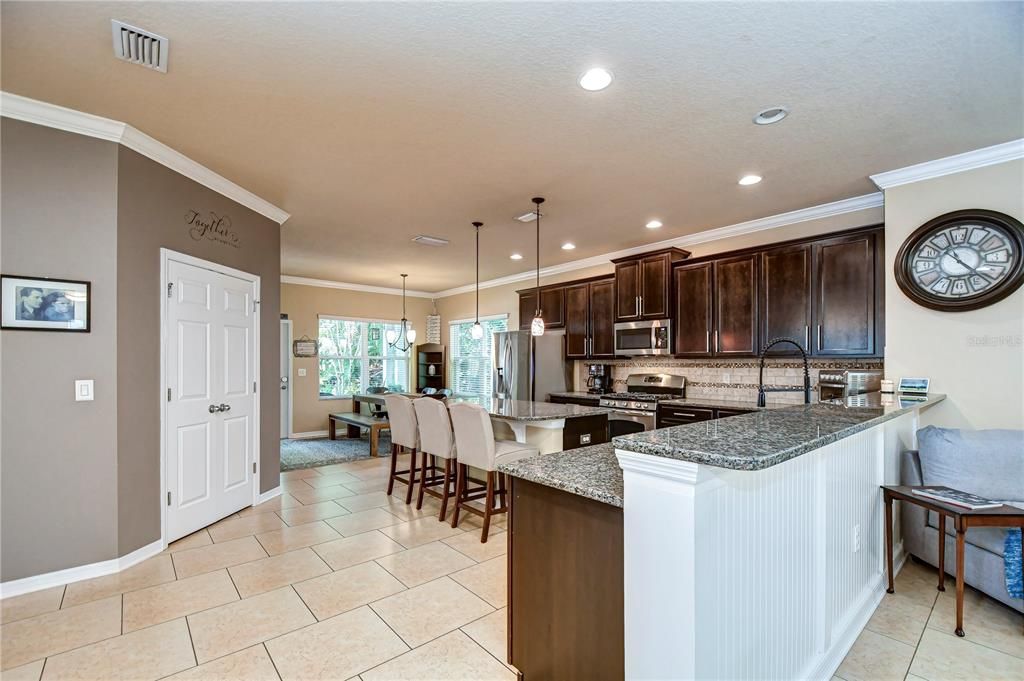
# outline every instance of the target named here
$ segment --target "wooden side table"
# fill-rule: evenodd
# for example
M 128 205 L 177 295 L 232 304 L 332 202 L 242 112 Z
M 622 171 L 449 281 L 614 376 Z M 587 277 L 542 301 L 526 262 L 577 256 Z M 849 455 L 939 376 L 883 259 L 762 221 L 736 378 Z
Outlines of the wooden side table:
M 1024 509 L 1006 505 L 993 508 L 973 510 L 914 494 L 914 490 L 932 489 L 928 486 L 882 486 L 885 505 L 885 531 L 888 584 L 887 593 L 894 593 L 892 521 L 892 503 L 894 499 L 911 503 L 937 513 L 939 521 L 938 536 L 938 591 L 944 591 L 945 522 L 947 517 L 952 519 L 956 533 L 956 636 L 964 637 L 963 622 L 964 567 L 965 534 L 969 527 L 1020 527 L 1024 532 Z

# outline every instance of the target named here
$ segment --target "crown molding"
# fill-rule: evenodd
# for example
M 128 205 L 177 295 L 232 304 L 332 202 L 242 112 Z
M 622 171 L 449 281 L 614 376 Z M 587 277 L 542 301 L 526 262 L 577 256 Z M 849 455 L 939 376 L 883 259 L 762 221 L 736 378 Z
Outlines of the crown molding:
M 0 91 L 0 116 L 118 143 L 280 224 L 289 219 L 290 214 L 179 152 L 125 123 L 2 91 Z
M 1017 139 L 1008 142 L 893 170 L 873 175 L 869 177 L 881 190 L 916 182 L 1024 158 L 1024 139 Z
M 883 193 L 877 192 L 870 194 L 779 214 L 719 228 L 711 229 L 680 237 L 642 245 L 547 267 L 540 270 L 540 276 L 545 277 L 608 264 L 610 260 L 644 253 L 650 251 L 673 247 L 685 247 L 748 234 L 813 220 L 879 207 L 883 205 Z M 490 288 L 535 279 L 537 275 L 535 269 L 479 283 L 481 289 Z M 474 285 L 470 284 L 436 292 L 435 297 L 440 298 L 475 291 Z
M 288 275 L 281 275 L 281 284 L 291 284 L 372 293 L 402 296 L 402 289 L 367 285 L 310 278 Z M 405 294 L 409 297 L 432 299 L 438 298 L 438 294 L 430 292 L 414 290 L 407 290 Z

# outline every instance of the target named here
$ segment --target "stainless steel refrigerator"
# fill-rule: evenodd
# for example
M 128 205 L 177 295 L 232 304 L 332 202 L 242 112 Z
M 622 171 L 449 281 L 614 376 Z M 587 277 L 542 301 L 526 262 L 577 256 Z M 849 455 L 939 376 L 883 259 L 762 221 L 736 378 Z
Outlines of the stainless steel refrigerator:
M 539 337 L 532 337 L 529 331 L 507 331 L 494 333 L 493 366 L 492 384 L 494 397 L 530 401 L 546 401 L 550 393 L 567 391 L 572 383 L 572 363 L 565 360 L 564 352 L 564 331 L 550 331 Z

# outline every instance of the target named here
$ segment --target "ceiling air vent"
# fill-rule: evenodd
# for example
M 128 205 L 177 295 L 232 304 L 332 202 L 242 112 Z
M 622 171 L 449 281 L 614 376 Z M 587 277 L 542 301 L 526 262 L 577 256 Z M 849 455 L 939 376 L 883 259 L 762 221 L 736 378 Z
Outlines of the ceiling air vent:
M 112 33 L 114 54 L 117 58 L 147 67 L 161 72 L 166 73 L 169 53 L 169 43 L 168 39 L 116 20 L 112 20 Z
M 411 240 L 420 244 L 430 246 L 439 247 L 448 245 L 449 241 L 443 238 L 424 235 L 418 235 Z

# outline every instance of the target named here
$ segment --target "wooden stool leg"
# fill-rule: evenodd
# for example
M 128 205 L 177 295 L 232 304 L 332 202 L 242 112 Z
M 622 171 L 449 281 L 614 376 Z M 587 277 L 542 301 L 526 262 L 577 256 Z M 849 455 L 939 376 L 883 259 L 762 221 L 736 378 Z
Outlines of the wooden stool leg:
M 398 450 L 398 445 L 392 443 L 391 450 L 390 472 L 387 490 L 387 495 L 391 496 L 393 489 L 397 467 L 397 461 L 399 453 Z
M 417 500 L 416 509 L 418 510 L 422 509 L 425 489 L 428 477 L 428 454 L 425 452 L 421 452 L 421 471 L 420 482 Z
M 956 625 L 955 634 L 959 637 L 964 637 L 963 622 L 964 571 L 965 529 L 960 526 L 961 522 L 957 521 L 956 550 L 957 571 L 956 580 Z
M 506 485 L 507 475 L 503 473 L 498 473 L 498 488 L 499 508 L 505 510 L 508 508 L 506 495 L 507 491 Z
M 495 481 L 495 471 L 488 471 L 486 481 L 485 503 L 481 539 L 481 543 L 486 543 L 488 536 L 490 521 L 494 505 Z
M 443 478 L 443 486 L 441 503 L 441 507 L 439 515 L 439 521 L 444 522 L 446 514 L 450 491 L 452 462 L 451 459 L 445 459 L 445 464 Z
M 893 540 L 892 536 L 893 532 L 892 521 L 893 517 L 892 508 L 892 497 L 886 492 L 884 495 L 884 519 L 885 524 L 884 531 L 885 540 L 886 562 L 888 577 L 888 586 L 886 590 L 889 594 L 894 593 L 893 554 Z
M 945 522 L 946 518 L 944 514 L 939 513 L 938 555 L 938 591 L 945 591 L 944 582 L 945 573 L 944 568 L 945 540 Z
M 456 488 L 455 495 L 455 503 L 451 525 L 452 528 L 456 528 L 458 525 L 461 504 L 466 484 L 465 478 L 467 473 L 465 464 L 457 464 Z
M 409 478 L 408 481 L 408 487 L 405 502 L 407 505 L 412 503 L 413 490 L 415 485 L 417 469 L 416 463 L 417 453 L 416 449 L 411 449 Z

